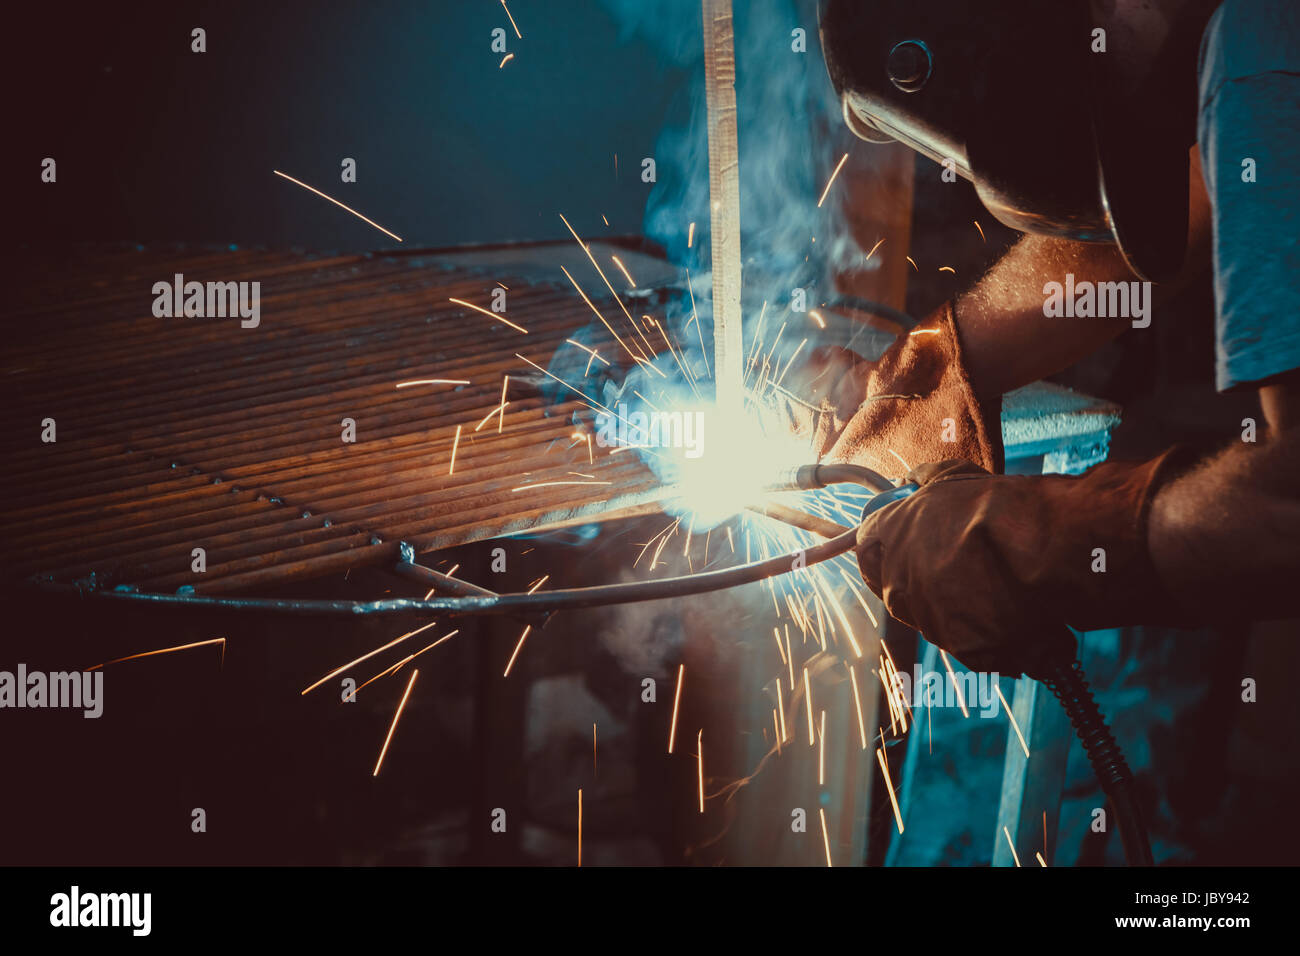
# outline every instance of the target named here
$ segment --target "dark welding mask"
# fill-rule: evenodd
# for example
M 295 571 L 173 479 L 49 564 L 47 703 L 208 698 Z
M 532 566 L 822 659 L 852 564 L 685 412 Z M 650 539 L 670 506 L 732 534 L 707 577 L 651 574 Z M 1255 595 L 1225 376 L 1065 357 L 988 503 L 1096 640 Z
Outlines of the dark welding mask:
M 820 32 L 826 63 L 847 124 L 859 137 L 874 142 L 900 141 L 971 181 L 989 212 L 1005 225 L 1021 231 L 1077 240 L 1117 243 L 1134 274 L 1157 282 L 1179 272 L 1187 243 L 1189 147 L 1195 142 L 1197 41 L 1213 3 L 1199 3 L 1201 15 L 1181 17 L 1143 83 L 1126 83 L 1114 68 L 1113 52 L 1096 52 L 1089 0 L 820 0 Z

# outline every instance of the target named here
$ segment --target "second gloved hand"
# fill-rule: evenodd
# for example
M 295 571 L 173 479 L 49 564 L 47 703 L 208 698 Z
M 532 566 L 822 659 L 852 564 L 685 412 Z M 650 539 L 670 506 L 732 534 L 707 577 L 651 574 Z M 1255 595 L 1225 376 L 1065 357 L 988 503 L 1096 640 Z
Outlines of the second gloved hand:
M 858 560 L 864 579 L 895 618 L 917 629 L 973 670 L 1040 677 L 1073 657 L 1073 641 L 1063 624 L 1086 630 L 1127 624 L 1186 623 L 1158 580 L 1147 551 L 1146 526 L 1150 504 L 1160 484 L 1173 476 L 1186 458 L 1175 449 L 1145 463 L 1103 463 L 1081 476 L 995 476 L 963 460 L 923 465 L 907 476 L 921 486 L 913 495 L 867 516 L 858 530 Z

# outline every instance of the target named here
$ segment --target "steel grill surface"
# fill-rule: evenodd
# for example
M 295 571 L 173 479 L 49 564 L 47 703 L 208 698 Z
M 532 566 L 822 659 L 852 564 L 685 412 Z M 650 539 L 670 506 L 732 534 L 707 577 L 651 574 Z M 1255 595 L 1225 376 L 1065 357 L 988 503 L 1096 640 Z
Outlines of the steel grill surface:
M 574 290 L 509 274 L 451 267 L 421 256 L 317 256 L 249 250 L 141 252 L 128 250 L 62 253 L 62 272 L 29 251 L 14 257 L 38 282 L 76 275 L 76 284 L 27 287 L 24 300 L 11 303 L 0 386 L 8 413 L 4 422 L 3 573 L 7 585 L 30 577 L 168 592 L 188 586 L 200 593 L 225 594 L 397 559 L 402 540 L 423 552 L 506 533 L 651 507 L 663 491 L 635 454 L 611 454 L 572 437 L 578 402 L 541 394 L 538 374 L 516 352 L 546 369 L 556 348 L 595 319 Z M 177 274 L 187 282 L 260 282 L 260 325 L 244 329 L 239 317 L 154 317 L 152 286 Z M 457 298 L 487 308 L 497 282 L 508 287 L 509 318 L 528 334 L 447 300 Z M 602 329 L 582 340 L 616 363 L 617 343 Z M 469 380 L 469 385 L 395 385 L 418 379 Z M 594 296 L 599 280 L 583 284 L 611 320 L 619 308 Z M 206 551 L 206 572 L 191 571 L 193 547 Z M 505 375 L 511 376 L 503 420 L 496 416 Z M 355 421 L 356 443 L 343 442 L 343 419 Z M 46 418 L 55 420 L 55 442 L 41 441 Z

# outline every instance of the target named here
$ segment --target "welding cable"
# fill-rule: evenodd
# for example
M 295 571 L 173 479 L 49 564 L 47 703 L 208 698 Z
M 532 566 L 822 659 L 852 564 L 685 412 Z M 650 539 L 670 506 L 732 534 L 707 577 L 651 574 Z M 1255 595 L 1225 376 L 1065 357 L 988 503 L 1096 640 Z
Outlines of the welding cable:
M 1093 696 L 1079 660 L 1075 658 L 1071 663 L 1056 665 L 1043 682 L 1061 702 L 1078 736 L 1103 791 L 1111 801 L 1126 860 L 1130 866 L 1152 866 L 1153 860 L 1148 835 L 1143 821 L 1132 772 L 1118 743 L 1111 732 Z
M 387 614 L 446 615 L 528 614 L 675 598 L 721 590 L 754 582 L 824 562 L 849 551 L 857 544 L 855 527 L 812 547 L 739 566 L 657 580 L 537 592 L 437 597 L 425 600 L 391 599 L 368 602 L 310 599 L 236 598 L 191 594 L 161 594 L 123 589 L 83 592 L 73 586 L 43 582 L 48 589 L 76 591 L 86 597 L 161 606 L 281 612 L 285 613 L 379 615 Z

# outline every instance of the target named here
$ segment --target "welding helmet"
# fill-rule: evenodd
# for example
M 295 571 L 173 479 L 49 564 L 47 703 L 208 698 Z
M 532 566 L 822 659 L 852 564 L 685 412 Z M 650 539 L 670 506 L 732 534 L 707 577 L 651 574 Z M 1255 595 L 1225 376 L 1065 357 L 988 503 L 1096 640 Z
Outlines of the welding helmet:
M 1202 16 L 1181 16 L 1144 82 L 1134 85 L 1121 79 L 1109 52 L 1093 52 L 1098 40 L 1087 0 L 820 0 L 819 25 L 826 64 L 847 124 L 858 137 L 874 142 L 900 141 L 971 181 L 986 209 L 1003 224 L 1021 231 L 1078 240 L 1116 243 L 1134 274 L 1157 282 L 1180 271 L 1187 242 L 1189 148 L 1195 140 L 1197 39 L 1213 4 L 1200 4 Z

